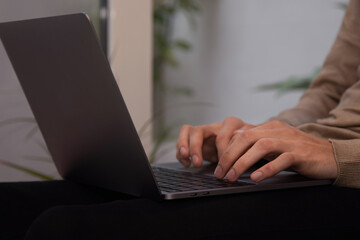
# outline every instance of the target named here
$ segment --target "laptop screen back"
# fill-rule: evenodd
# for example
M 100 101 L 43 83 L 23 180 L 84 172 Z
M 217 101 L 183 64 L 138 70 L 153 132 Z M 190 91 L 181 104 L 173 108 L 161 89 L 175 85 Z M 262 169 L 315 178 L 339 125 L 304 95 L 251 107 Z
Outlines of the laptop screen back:
M 152 175 L 148 161 L 106 58 L 97 39 L 93 28 L 85 14 L 74 14 L 63 16 L 46 18 L 0 24 L 0 36 L 10 59 L 58 170 L 63 177 L 77 181 L 117 190 L 134 195 L 158 197 L 159 193 Z

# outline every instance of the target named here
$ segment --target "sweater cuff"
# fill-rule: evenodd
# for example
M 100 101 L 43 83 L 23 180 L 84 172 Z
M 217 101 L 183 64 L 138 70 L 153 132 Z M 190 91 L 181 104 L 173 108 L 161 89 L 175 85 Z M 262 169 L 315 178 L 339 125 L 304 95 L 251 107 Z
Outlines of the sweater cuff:
M 332 144 L 338 169 L 338 174 L 336 179 L 333 184 L 337 186 L 356 188 L 360 188 L 360 139 L 346 140 L 337 140 L 329 139 Z

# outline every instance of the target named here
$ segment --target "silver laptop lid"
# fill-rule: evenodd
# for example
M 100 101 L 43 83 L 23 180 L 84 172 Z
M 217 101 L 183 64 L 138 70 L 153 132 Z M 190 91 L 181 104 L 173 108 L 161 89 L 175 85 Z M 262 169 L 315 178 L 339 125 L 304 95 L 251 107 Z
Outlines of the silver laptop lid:
M 85 13 L 4 23 L 0 23 L 0 37 L 30 105 L 59 173 L 64 178 L 138 196 L 157 198 L 161 196 L 153 176 L 151 168 L 114 77 L 109 64 L 101 48 L 92 25 Z

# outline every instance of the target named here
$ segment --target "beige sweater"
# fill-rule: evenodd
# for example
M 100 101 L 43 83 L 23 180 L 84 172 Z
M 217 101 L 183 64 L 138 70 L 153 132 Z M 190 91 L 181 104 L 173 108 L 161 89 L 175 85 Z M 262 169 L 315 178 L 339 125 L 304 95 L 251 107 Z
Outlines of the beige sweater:
M 335 156 L 338 168 L 338 176 L 334 183 L 336 185 L 349 187 L 360 188 L 360 66 L 360 0 L 350 0 L 348 8 L 344 17 L 342 25 L 335 42 L 323 65 L 321 72 L 301 98 L 297 106 L 281 113 L 273 119 L 277 119 L 297 127 L 303 131 L 330 140 L 333 146 Z

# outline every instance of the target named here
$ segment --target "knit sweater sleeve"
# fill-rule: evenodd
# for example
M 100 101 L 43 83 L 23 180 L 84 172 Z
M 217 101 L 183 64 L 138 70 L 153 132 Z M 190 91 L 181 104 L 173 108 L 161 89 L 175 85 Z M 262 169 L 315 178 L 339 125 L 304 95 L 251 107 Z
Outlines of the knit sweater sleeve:
M 337 164 L 338 170 L 338 175 L 334 183 L 334 185 L 346 187 L 360 188 L 360 139 L 354 139 L 350 140 L 330 140 L 333 146 L 335 156 Z
M 357 70 L 360 60 L 360 0 L 351 0 L 348 7 L 336 39 L 323 65 L 322 69 L 317 77 L 312 83 L 308 90 L 304 93 L 296 107 L 284 111 L 269 120 L 279 120 L 294 126 L 298 126 L 305 123 L 312 123 L 319 119 L 326 117 L 332 109 L 336 107 L 343 93 L 358 80 Z

